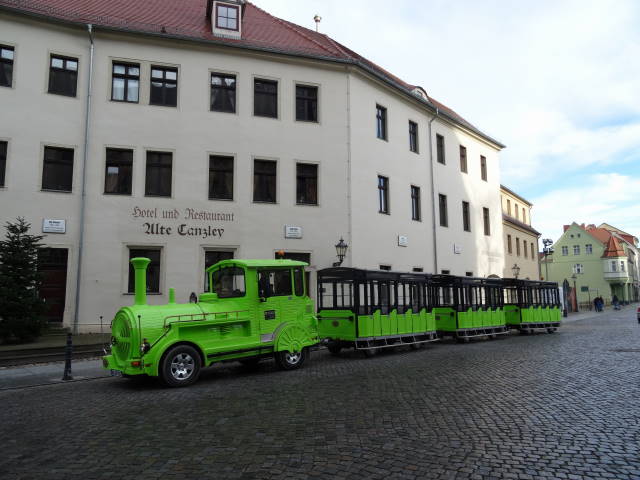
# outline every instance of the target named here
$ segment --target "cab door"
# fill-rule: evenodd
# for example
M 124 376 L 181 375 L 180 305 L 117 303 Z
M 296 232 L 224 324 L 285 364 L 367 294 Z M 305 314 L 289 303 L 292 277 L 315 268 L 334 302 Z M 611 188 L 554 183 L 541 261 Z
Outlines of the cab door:
M 279 325 L 287 320 L 290 313 L 287 307 L 293 296 L 291 272 L 290 268 L 282 269 L 258 269 L 258 294 L 260 299 L 260 303 L 258 308 L 259 314 L 259 329 L 262 342 L 273 340 L 275 331 Z

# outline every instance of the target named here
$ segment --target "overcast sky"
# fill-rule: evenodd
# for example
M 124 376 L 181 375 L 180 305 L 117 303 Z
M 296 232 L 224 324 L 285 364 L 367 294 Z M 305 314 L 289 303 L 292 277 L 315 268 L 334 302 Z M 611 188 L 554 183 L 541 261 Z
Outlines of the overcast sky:
M 409 82 L 424 87 L 428 94 L 456 111 L 483 131 L 507 145 L 501 153 L 501 182 L 533 203 L 533 224 L 542 234 L 555 240 L 562 234 L 562 224 L 607 222 L 640 237 L 640 0 L 570 0 L 502 1 L 460 0 L 252 0 L 255 4 L 272 14 L 309 28 L 315 28 L 313 17 L 317 13 L 323 17 L 319 30 Z

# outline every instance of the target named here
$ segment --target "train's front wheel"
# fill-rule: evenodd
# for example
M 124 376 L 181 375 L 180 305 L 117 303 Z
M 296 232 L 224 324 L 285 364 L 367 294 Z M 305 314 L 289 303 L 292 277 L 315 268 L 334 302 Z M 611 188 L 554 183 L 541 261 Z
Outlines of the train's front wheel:
M 201 366 L 201 361 L 200 356 L 194 348 L 188 345 L 179 345 L 170 349 L 164 356 L 161 365 L 160 377 L 164 384 L 171 387 L 183 387 L 193 384 L 199 377 Z
M 307 355 L 307 349 L 303 348 L 300 352 L 295 352 L 281 351 L 275 353 L 275 359 L 278 366 L 283 370 L 291 370 L 300 368 L 304 363 L 306 359 Z

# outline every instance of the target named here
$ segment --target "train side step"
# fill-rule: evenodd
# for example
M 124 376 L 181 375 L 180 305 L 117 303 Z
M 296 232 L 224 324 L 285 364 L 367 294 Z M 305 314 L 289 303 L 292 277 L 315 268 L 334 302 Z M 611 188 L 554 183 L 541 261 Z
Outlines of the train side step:
M 404 334 L 375 337 L 362 337 L 355 340 L 355 350 L 365 350 L 390 347 L 394 347 L 406 345 L 412 345 L 433 342 L 439 340 L 437 332 L 434 331 L 417 334 Z

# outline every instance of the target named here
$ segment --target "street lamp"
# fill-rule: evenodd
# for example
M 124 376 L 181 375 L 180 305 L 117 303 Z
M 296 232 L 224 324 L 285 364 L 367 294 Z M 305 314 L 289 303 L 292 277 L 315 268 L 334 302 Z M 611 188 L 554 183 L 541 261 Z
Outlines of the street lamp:
M 545 266 L 545 280 L 549 281 L 548 266 L 548 256 L 552 255 L 554 251 L 553 247 L 550 246 L 554 243 L 553 242 L 552 240 L 547 238 L 542 240 L 544 246 L 543 251 Z
M 335 245 L 336 251 L 337 256 L 339 261 L 333 263 L 334 268 L 335 267 L 339 267 L 342 263 L 346 254 L 348 247 L 348 246 L 344 241 L 342 237 L 341 237 L 338 243 Z
M 574 272 L 571 277 L 572 281 L 573 279 L 574 287 L 574 312 L 578 312 L 577 290 L 576 282 L 577 278 L 577 274 L 578 273 Z
M 516 264 L 515 263 L 511 269 L 513 274 L 513 276 L 516 280 L 517 279 L 520 272 L 520 267 Z

